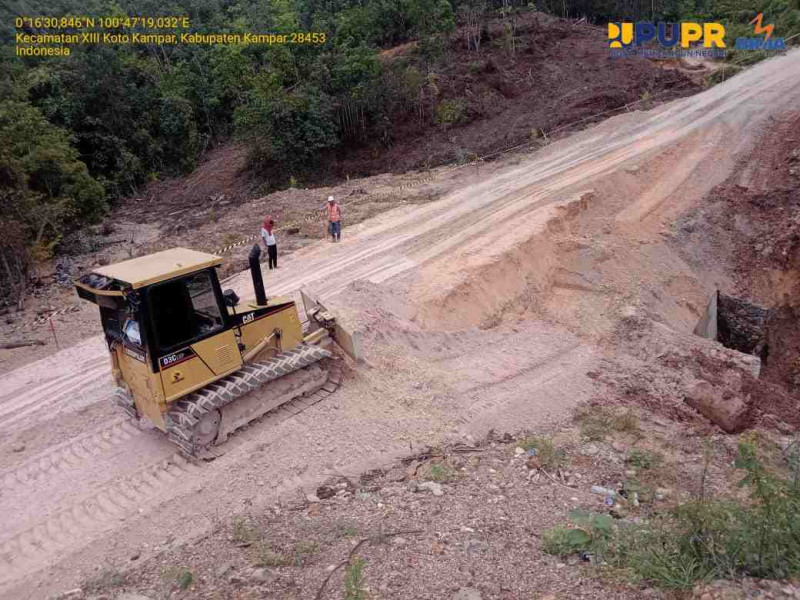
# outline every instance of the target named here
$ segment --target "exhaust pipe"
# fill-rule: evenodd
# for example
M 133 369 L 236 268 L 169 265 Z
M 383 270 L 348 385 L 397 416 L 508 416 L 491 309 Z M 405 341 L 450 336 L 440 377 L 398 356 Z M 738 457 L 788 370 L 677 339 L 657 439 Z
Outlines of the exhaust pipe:
M 263 306 L 267 304 L 267 298 L 263 281 L 259 260 L 261 252 L 259 244 L 254 244 L 249 254 L 249 264 L 251 272 L 256 301 L 259 306 Z

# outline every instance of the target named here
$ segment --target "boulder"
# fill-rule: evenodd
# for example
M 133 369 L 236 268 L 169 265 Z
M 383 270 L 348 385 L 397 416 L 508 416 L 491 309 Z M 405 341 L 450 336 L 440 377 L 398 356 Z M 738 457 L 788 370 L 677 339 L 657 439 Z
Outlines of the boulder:
M 749 420 L 749 406 L 743 397 L 729 389 L 719 389 L 707 381 L 701 380 L 692 384 L 686 395 L 685 402 L 728 433 L 733 433 L 741 431 L 747 427 Z

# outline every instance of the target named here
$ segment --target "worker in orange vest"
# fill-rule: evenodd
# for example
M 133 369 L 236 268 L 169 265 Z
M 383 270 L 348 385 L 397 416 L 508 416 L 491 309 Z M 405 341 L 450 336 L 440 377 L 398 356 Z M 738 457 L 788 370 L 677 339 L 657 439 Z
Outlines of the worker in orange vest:
M 338 202 L 335 201 L 333 196 L 329 196 L 326 208 L 327 208 L 328 222 L 328 230 L 334 243 L 340 241 L 341 235 L 341 208 Z

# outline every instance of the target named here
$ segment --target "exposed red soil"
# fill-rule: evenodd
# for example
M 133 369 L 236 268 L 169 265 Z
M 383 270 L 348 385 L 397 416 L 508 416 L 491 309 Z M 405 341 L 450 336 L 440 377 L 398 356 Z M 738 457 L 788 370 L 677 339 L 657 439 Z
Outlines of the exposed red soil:
M 334 158 L 330 165 L 331 175 L 337 177 L 385 172 L 400 172 L 462 159 L 472 154 L 482 156 L 512 145 L 529 141 L 536 130 L 548 133 L 557 128 L 642 99 L 646 92 L 663 101 L 698 91 L 700 87 L 683 71 L 662 68 L 649 60 L 640 58 L 612 59 L 608 54 L 604 29 L 582 22 L 569 22 L 538 13 L 529 13 L 519 16 L 514 54 L 504 47 L 502 39 L 504 25 L 500 20 L 492 22 L 478 52 L 468 49 L 465 34 L 455 32 L 443 63 L 431 68 L 437 93 L 430 97 L 420 114 L 394 115 L 391 143 L 388 147 L 379 140 L 368 140 L 364 146 Z M 436 124 L 433 114 L 434 106 L 447 99 L 463 99 L 467 104 L 468 122 L 446 129 Z M 419 68 L 424 73 L 422 66 L 412 52 L 407 50 L 394 60 Z
M 772 121 L 762 134 L 761 141 L 747 161 L 731 180 L 713 190 L 701 217 L 704 224 L 697 234 L 710 236 L 716 249 L 726 248 L 738 295 L 769 310 L 764 326 L 764 333 L 767 349 L 763 356 L 759 380 L 742 382 L 750 395 L 756 418 L 761 413 L 775 416 L 789 424 L 800 427 L 800 404 L 797 394 L 800 383 L 800 325 L 797 313 L 800 302 L 800 135 L 800 113 L 795 112 Z

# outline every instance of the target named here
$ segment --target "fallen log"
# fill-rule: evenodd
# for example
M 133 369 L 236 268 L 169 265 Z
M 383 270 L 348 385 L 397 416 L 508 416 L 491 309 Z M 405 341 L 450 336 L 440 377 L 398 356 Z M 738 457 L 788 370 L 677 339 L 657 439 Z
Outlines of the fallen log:
M 0 349 L 14 349 L 22 347 L 33 346 L 41 346 L 45 345 L 45 342 L 40 340 L 22 340 L 18 341 L 5 343 L 0 343 Z

